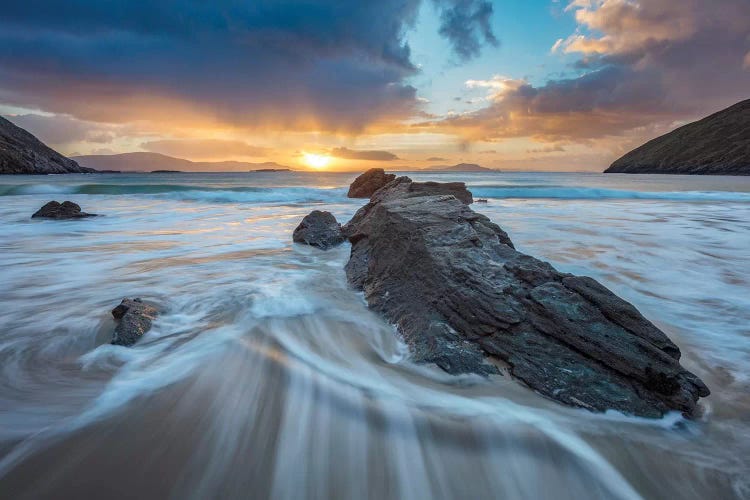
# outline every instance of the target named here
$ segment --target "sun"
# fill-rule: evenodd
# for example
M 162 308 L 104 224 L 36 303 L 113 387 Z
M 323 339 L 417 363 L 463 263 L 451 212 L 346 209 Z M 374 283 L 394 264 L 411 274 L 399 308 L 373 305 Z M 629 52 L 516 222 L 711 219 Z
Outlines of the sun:
M 314 169 L 323 169 L 331 162 L 331 157 L 326 155 L 317 154 L 305 153 L 303 157 L 306 164 L 310 167 Z

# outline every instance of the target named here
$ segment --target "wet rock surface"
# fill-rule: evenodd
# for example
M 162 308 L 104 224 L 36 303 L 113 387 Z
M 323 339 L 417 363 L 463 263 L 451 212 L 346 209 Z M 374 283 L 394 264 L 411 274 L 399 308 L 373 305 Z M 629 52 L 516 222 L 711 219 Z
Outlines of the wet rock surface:
M 397 177 L 393 174 L 386 174 L 382 168 L 372 168 L 363 173 L 354 180 L 350 186 L 347 196 L 350 198 L 369 198 L 379 189 Z
M 293 241 L 317 247 L 326 250 L 344 242 L 345 240 L 341 227 L 334 216 L 329 212 L 316 210 L 305 216 L 293 233 Z
M 345 270 L 351 285 L 364 291 L 368 305 L 397 326 L 417 362 L 435 363 L 449 373 L 497 374 L 497 363 L 507 365 L 511 374 L 539 393 L 563 403 L 596 411 L 611 409 L 640 416 L 658 417 L 673 409 L 693 416 L 698 398 L 710 394 L 703 382 L 679 364 L 680 352 L 676 345 L 634 307 L 593 279 L 558 272 L 551 265 L 515 250 L 507 234 L 498 226 L 451 195 L 437 194 L 439 185 L 427 190 L 414 189 L 410 179 L 401 176 L 376 193 L 343 228 L 353 247 Z
M 71 219 L 91 217 L 96 216 L 96 214 L 92 214 L 81 211 L 81 207 L 77 204 L 69 201 L 65 201 L 62 203 L 55 201 L 50 201 L 33 214 L 32 218 L 66 219 Z
M 136 343 L 152 326 L 152 322 L 158 314 L 157 308 L 143 302 L 140 298 L 130 299 L 126 298 L 110 312 L 117 323 L 112 339 L 111 344 L 129 347 Z

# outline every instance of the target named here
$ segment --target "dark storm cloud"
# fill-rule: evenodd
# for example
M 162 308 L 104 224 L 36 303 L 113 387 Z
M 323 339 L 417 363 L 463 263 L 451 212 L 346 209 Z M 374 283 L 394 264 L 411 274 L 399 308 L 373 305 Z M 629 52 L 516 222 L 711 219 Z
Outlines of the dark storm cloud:
M 337 158 L 374 161 L 388 161 L 399 160 L 398 156 L 388 151 L 368 150 L 352 150 L 345 147 L 333 148 L 329 153 L 332 156 Z
M 412 26 L 421 0 L 382 0 L 374 2 L 279 0 L 252 1 L 222 0 L 207 2 L 195 0 L 170 0 L 155 2 L 140 0 L 70 0 L 63 4 L 54 0 L 27 1 L 13 0 L 4 3 L 0 24 L 0 102 L 74 115 L 80 118 L 99 121 L 126 121 L 144 118 L 187 121 L 200 119 L 233 124 L 355 131 L 375 121 L 401 118 L 413 114 L 418 107 L 415 89 L 404 81 L 416 72 L 404 34 Z M 466 40 L 488 39 L 487 9 L 465 0 L 440 0 L 439 6 L 453 18 L 468 16 L 470 24 L 466 33 L 445 32 L 459 54 L 476 53 L 478 47 Z
M 492 30 L 490 22 L 493 11 L 493 6 L 491 2 L 482 0 L 434 0 L 440 11 L 440 23 L 439 33 L 450 41 L 456 54 L 463 60 L 467 60 L 479 55 L 484 42 L 497 47 L 498 41 Z

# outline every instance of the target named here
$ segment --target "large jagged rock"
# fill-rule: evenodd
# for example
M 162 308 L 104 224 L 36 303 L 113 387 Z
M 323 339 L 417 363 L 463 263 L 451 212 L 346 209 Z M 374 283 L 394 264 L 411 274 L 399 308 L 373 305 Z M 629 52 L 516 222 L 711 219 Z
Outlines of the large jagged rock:
M 612 409 L 635 415 L 657 417 L 673 409 L 693 416 L 698 398 L 710 394 L 702 381 L 679 365 L 680 351 L 670 339 L 632 306 L 592 279 L 558 272 L 550 264 L 516 251 L 504 230 L 451 195 L 434 195 L 409 189 L 412 181 L 403 176 L 378 191 L 367 205 L 360 209 L 343 229 L 353 245 L 346 271 L 350 284 L 363 291 L 369 306 L 395 324 L 418 362 L 433 362 L 449 373 L 496 374 L 498 365 L 508 366 L 511 374 L 538 392 L 560 402 L 597 411 Z
M 81 207 L 77 204 L 69 201 L 64 201 L 62 204 L 56 201 L 50 201 L 33 214 L 32 218 L 66 219 L 73 219 L 91 217 L 96 216 L 96 214 L 92 214 L 81 211 Z
M 726 175 L 750 175 L 750 98 L 700 120 L 681 127 L 669 133 L 652 140 L 618 159 L 604 173 L 632 173 Z
M 143 302 L 140 298 L 131 299 L 125 298 L 120 304 L 111 311 L 112 314 L 117 323 L 111 342 L 111 344 L 129 347 L 136 343 L 152 326 L 152 322 L 159 313 L 156 308 Z
M 372 168 L 363 173 L 354 180 L 350 186 L 347 196 L 350 198 L 369 198 L 378 190 L 396 177 L 394 174 L 386 174 L 382 168 Z
M 334 216 L 330 212 L 315 210 L 303 218 L 301 222 L 293 232 L 293 241 L 310 245 L 326 250 L 345 242 L 341 227 Z
M 51 174 L 74 173 L 95 173 L 94 169 L 83 167 L 74 161 L 60 154 L 39 141 L 35 136 L 4 118 L 0 117 L 0 174 Z

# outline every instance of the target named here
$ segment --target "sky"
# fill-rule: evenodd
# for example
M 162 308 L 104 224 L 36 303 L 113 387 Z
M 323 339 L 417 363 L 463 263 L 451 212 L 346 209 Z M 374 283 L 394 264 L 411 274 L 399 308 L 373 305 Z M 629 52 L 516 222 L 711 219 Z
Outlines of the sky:
M 750 0 L 380 0 L 376 2 L 329 0 L 105 0 L 7 0 L 0 18 L 0 113 L 64 154 L 110 154 L 137 151 L 155 152 L 198 161 L 273 161 L 298 169 L 361 170 L 376 166 L 394 170 L 469 162 L 507 170 L 555 170 L 600 171 L 625 152 L 665 132 L 750 97 Z

